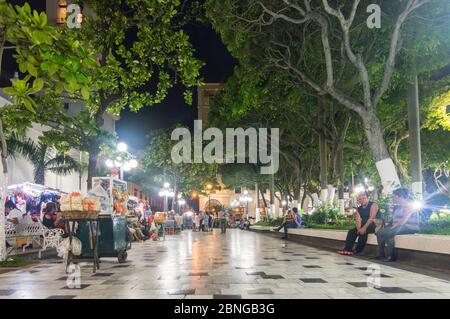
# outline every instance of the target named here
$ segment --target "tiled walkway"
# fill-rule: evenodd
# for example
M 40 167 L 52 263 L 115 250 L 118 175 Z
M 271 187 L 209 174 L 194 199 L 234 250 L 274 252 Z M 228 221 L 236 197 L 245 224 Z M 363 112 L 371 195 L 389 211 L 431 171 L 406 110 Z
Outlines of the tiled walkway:
M 82 264 L 81 289 L 68 289 L 66 282 L 66 274 L 60 261 L 45 261 L 41 264 L 26 270 L 10 272 L 0 275 L 0 298 L 198 298 L 318 298 L 322 299 L 335 298 L 362 298 L 367 299 L 390 298 L 443 298 L 450 299 L 450 282 L 390 267 L 377 265 L 360 259 L 341 256 L 309 247 L 252 232 L 229 229 L 225 237 L 216 229 L 213 233 L 194 233 L 186 230 L 181 235 L 167 236 L 165 241 L 134 244 L 127 263 L 119 265 L 116 259 L 102 259 L 100 271 L 94 276 L 90 264 Z M 368 268 L 381 267 L 380 288 L 368 287 L 367 280 L 369 276 Z

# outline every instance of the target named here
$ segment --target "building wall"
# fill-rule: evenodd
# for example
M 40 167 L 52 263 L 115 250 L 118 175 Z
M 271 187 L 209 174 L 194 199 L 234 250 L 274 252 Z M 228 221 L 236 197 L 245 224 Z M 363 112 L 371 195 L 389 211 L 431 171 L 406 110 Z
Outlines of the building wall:
M 205 124 L 207 121 L 211 97 L 223 90 L 225 84 L 219 83 L 208 83 L 198 87 L 198 119 L 203 121 Z
M 51 172 L 47 172 L 45 177 L 46 181 L 46 186 L 58 189 L 65 192 L 80 191 L 83 193 L 87 193 L 87 172 L 83 172 L 81 176 L 81 183 L 79 171 L 66 175 L 59 175 Z M 34 181 L 33 166 L 30 162 L 21 155 L 17 155 L 15 158 L 9 157 L 8 160 L 8 180 L 9 185 Z M 75 116 L 78 112 L 84 108 L 82 101 L 64 101 L 63 106 L 66 111 L 69 115 Z M 27 136 L 37 142 L 41 134 L 45 131 L 50 129 L 50 127 L 34 124 L 27 132 Z M 115 131 L 115 125 L 116 117 L 109 115 L 104 115 L 104 129 L 111 133 Z M 84 163 L 87 163 L 87 158 L 81 154 L 81 152 L 74 149 L 68 152 L 73 158 Z M 2 93 L 0 96 L 0 108 L 10 103 L 6 95 Z

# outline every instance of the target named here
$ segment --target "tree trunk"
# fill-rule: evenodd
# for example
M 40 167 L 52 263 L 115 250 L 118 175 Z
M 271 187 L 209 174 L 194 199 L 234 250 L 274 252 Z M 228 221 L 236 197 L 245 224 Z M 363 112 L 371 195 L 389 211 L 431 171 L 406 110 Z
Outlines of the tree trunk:
M 88 165 L 87 187 L 88 190 L 92 189 L 93 185 L 92 182 L 92 178 L 95 177 L 96 173 L 96 167 L 98 159 L 98 155 L 100 151 L 99 144 L 97 137 L 92 137 L 90 140 L 89 154 Z
M 373 111 L 366 111 L 362 116 L 366 137 L 368 140 L 371 154 L 376 163 L 376 166 L 382 182 L 383 188 L 383 192 L 388 193 L 392 192 L 393 190 L 401 185 L 395 166 L 391 158 L 386 145 L 379 120 Z
M 319 96 L 318 100 L 319 108 L 318 122 L 319 134 L 319 141 L 320 163 L 320 175 L 321 197 L 320 195 L 322 201 L 325 201 L 327 197 L 327 187 L 328 183 L 327 172 L 328 167 L 327 162 L 327 144 L 325 136 L 325 122 L 326 120 L 325 115 L 324 104 L 324 100 L 323 96 Z
M 92 179 L 96 174 L 96 168 L 98 160 L 98 156 L 100 152 L 100 142 L 98 136 L 91 136 L 89 143 L 90 144 L 89 151 L 88 167 L 87 186 L 88 191 L 93 187 L 92 183 Z M 106 110 L 108 106 L 107 100 L 103 97 L 101 92 L 100 94 L 100 104 L 99 109 L 96 114 L 95 117 L 97 127 L 102 127 L 104 123 L 103 115 Z
M 337 154 L 337 161 L 338 181 L 338 197 L 340 200 L 344 199 L 344 180 L 345 176 L 344 159 L 344 148 L 343 143 L 339 146 Z
M 5 210 L 4 212 L 5 207 L 4 202 L 6 198 L 7 193 L 8 181 L 8 172 L 7 159 L 8 155 L 6 139 L 4 134 L 3 127 L 3 123 L 0 117 L 0 133 L 1 155 L 1 159 L 3 170 L 3 176 L 1 184 L 1 189 L 0 198 L 4 201 L 0 206 L 0 261 L 5 261 L 7 256 L 6 255 L 6 246 L 5 239 L 6 241 L 5 230 Z
M 260 184 L 258 184 L 258 191 L 260 192 L 264 205 L 265 208 L 269 207 L 267 206 L 267 202 L 265 198 L 263 190 Z

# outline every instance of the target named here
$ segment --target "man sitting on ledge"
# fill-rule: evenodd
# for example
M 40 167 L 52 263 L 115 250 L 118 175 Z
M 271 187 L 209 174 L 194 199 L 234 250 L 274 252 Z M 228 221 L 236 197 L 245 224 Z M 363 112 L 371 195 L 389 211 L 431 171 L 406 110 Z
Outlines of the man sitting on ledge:
M 419 232 L 420 216 L 420 209 L 415 207 L 414 206 L 414 201 L 412 192 L 405 188 L 398 188 L 393 193 L 394 215 L 393 224 L 382 229 L 377 234 L 377 238 L 379 250 L 379 253 L 376 259 L 383 259 L 388 262 L 392 262 L 396 260 L 395 239 L 395 235 L 412 234 Z M 387 246 L 387 258 L 385 259 L 385 246 Z
M 351 255 L 361 253 L 364 249 L 368 238 L 368 234 L 376 232 L 375 231 L 376 226 L 374 222 L 376 218 L 379 208 L 377 204 L 369 200 L 367 195 L 364 191 L 358 194 L 358 201 L 360 205 L 357 209 L 357 213 L 355 213 L 355 221 L 356 227 L 349 231 L 347 235 L 344 251 L 338 251 L 338 254 L 345 255 Z M 355 251 L 353 251 L 353 247 L 357 238 L 358 238 L 358 242 Z
M 300 227 L 300 224 L 297 219 L 297 214 L 293 213 L 290 209 L 286 214 L 284 218 L 284 222 L 277 228 L 276 228 L 273 230 L 278 232 L 281 228 L 284 228 L 284 237 L 281 238 L 283 239 L 288 240 L 288 228 L 296 228 Z

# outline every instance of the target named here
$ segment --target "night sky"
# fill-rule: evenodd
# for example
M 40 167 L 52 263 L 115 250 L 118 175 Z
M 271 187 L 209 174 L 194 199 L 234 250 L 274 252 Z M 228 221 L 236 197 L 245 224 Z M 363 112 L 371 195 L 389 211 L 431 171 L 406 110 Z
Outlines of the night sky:
M 184 125 L 193 126 L 193 122 L 197 115 L 197 110 L 196 106 L 197 102 L 196 89 L 193 90 L 194 97 L 192 106 L 185 104 L 182 94 L 184 89 L 180 86 L 176 86 L 171 89 L 169 94 L 163 103 L 150 107 L 145 107 L 135 114 L 125 109 L 121 114 L 121 118 L 116 124 L 116 130 L 120 140 L 125 142 L 130 146 L 130 150 L 136 150 L 141 149 L 146 146 L 147 141 L 146 137 L 150 130 L 169 127 L 179 123 Z M 221 41 L 220 37 L 210 26 L 202 25 L 198 23 L 191 23 L 185 27 L 185 31 L 190 37 L 192 43 L 196 51 L 195 57 L 205 63 L 201 71 L 204 83 L 224 82 L 232 73 L 233 69 L 237 62 L 229 53 Z M 4 60 L 2 72 L 2 76 L 0 80 L 0 87 L 11 85 L 9 80 L 18 69 L 12 57 L 12 52 L 7 52 L 4 56 Z M 45 10 L 45 0 L 40 1 L 28 1 L 32 7 L 40 11 Z M 22 0 L 11 0 L 7 2 L 21 5 L 26 1 Z
M 155 129 L 173 126 L 177 123 L 192 126 L 194 120 L 197 116 L 197 98 L 196 89 L 193 90 L 194 94 L 194 98 L 192 106 L 185 104 L 182 94 L 183 88 L 179 86 L 173 88 L 164 102 L 158 105 L 141 109 L 138 113 L 133 113 L 129 111 L 122 112 L 121 116 L 121 120 L 116 123 L 116 129 L 120 139 L 126 142 L 135 149 L 144 148 L 147 142 L 146 136 L 150 130 Z M 208 83 L 223 82 L 232 74 L 233 69 L 237 62 L 229 53 L 221 41 L 220 37 L 211 27 L 198 24 L 191 24 L 184 29 L 189 35 L 192 43 L 196 50 L 196 58 L 204 62 L 205 64 L 201 71 L 203 82 Z

